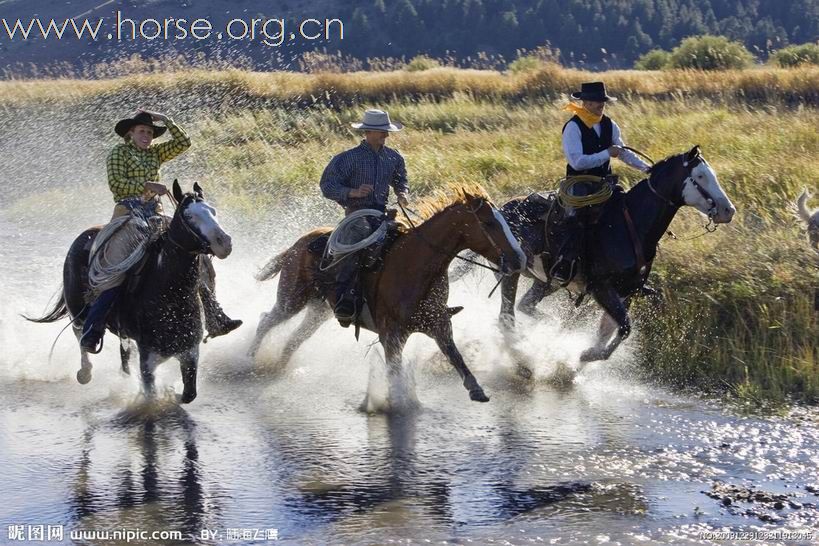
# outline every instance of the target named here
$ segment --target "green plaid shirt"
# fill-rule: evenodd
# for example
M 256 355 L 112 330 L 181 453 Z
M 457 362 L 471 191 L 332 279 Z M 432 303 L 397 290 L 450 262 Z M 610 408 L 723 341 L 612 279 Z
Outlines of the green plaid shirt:
M 113 195 L 115 203 L 127 198 L 142 196 L 145 182 L 159 182 L 159 171 L 161 164 L 177 156 L 190 147 L 191 143 L 190 139 L 185 132 L 170 120 L 165 123 L 173 139 L 157 144 L 153 144 L 146 150 L 140 149 L 130 141 L 116 145 L 107 158 L 107 165 L 108 183 Z

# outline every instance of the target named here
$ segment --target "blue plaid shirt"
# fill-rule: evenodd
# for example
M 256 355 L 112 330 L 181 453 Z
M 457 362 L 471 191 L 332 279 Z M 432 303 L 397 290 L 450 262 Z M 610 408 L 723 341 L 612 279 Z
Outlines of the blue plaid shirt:
M 404 158 L 397 151 L 384 146 L 379 152 L 375 152 L 363 139 L 359 146 L 336 155 L 324 170 L 320 183 L 321 191 L 326 198 L 336 201 L 345 208 L 348 212 L 364 208 L 375 208 L 383 211 L 386 207 L 389 194 L 389 187 L 392 186 L 396 194 L 408 192 L 408 183 Z M 374 191 L 364 198 L 349 198 L 350 191 L 365 184 L 374 185 Z

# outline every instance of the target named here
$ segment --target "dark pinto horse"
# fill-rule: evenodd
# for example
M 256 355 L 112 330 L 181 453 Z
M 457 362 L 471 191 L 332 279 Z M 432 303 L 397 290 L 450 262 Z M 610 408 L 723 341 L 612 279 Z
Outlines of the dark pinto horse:
M 695 146 L 688 152 L 672 156 L 654 165 L 648 178 L 637 184 L 625 194 L 617 192 L 602 207 L 601 216 L 586 238 L 585 263 L 568 288 L 579 293 L 589 293 L 605 312 L 601 320 L 595 345 L 581 353 L 580 360 L 584 362 L 608 359 L 617 346 L 629 335 L 631 328 L 628 310 L 632 296 L 643 289 L 656 253 L 657 245 L 681 206 L 693 206 L 715 223 L 730 223 L 736 210 L 718 182 L 716 174 L 702 156 L 699 147 Z M 559 288 L 557 282 L 549 282 L 548 274 L 554 262 L 548 251 L 548 245 L 543 236 L 533 237 L 538 232 L 545 233 L 544 219 L 522 226 L 519 215 L 514 212 L 521 200 L 512 200 L 501 208 L 513 230 L 520 238 L 529 259 L 524 274 L 534 278 L 534 284 L 522 298 L 518 309 L 529 314 L 534 314 L 534 307 L 542 299 Z M 501 325 L 506 328 L 514 327 L 515 298 L 520 275 L 512 275 L 502 279 Z
M 362 325 L 378 334 L 386 356 L 388 377 L 392 388 L 400 372 L 403 347 L 411 333 L 422 333 L 432 338 L 458 372 L 472 400 L 486 403 L 489 399 L 465 363 L 453 340 L 451 316 L 459 310 L 446 307 L 449 289 L 447 270 L 450 263 L 461 250 L 469 249 L 493 262 L 500 263 L 503 274 L 517 272 L 525 263 L 525 256 L 501 214 L 489 200 L 483 189 L 476 187 L 471 189 L 457 188 L 454 200 L 448 198 L 428 207 L 429 218 L 415 228 L 399 236 L 386 252 L 381 270 L 363 275 L 363 290 L 372 315 L 372 323 Z M 307 317 L 288 342 L 282 360 L 284 364 L 301 344 L 314 333 L 332 315 L 335 293 L 332 283 L 321 282 L 319 272 L 320 255 L 310 251 L 309 246 L 316 239 L 330 232 L 332 228 L 319 228 L 304 235 L 291 247 L 273 258 L 256 277 L 260 280 L 270 279 L 280 273 L 276 304 L 270 313 L 264 314 L 258 326 L 255 339 L 249 353 L 255 355 L 263 339 L 272 328 L 291 318 L 307 306 Z
M 124 290 L 108 317 L 108 329 L 121 338 L 122 371 L 129 374 L 129 358 L 135 341 L 139 351 L 141 376 L 144 393 L 151 395 L 154 390 L 154 373 L 157 365 L 174 356 L 180 361 L 184 389 L 180 401 L 188 404 L 197 396 L 196 383 L 200 343 L 203 337 L 201 306 L 196 290 L 200 281 L 200 256 L 210 253 L 223 260 L 232 250 L 231 238 L 218 223 L 215 210 L 205 200 L 199 184 L 194 184 L 194 193 L 183 194 L 176 180 L 173 185 L 173 194 L 178 204 L 167 230 L 148 248 L 148 257 L 140 275 L 141 280 L 135 290 Z M 87 309 L 85 295 L 88 289 L 88 266 L 91 247 L 101 228 L 97 226 L 85 231 L 72 243 L 64 264 L 62 295 L 53 309 L 44 317 L 30 320 L 41 323 L 54 322 L 70 314 L 79 340 Z M 81 368 L 76 375 L 81 384 L 90 382 L 92 366 L 86 350 L 82 349 Z

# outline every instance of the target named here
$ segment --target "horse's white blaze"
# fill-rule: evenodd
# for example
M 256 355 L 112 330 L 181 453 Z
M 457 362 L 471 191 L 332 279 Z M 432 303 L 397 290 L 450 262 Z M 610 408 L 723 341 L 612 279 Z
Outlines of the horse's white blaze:
M 505 235 L 509 244 L 514 250 L 518 256 L 520 269 L 525 269 L 527 262 L 526 256 L 519 244 L 517 240 L 512 233 L 506 221 L 498 209 L 493 209 L 493 214 L 502 227 Z
M 185 213 L 187 219 L 209 243 L 211 249 L 216 257 L 223 259 L 227 257 L 232 251 L 232 242 L 230 237 L 219 224 L 215 216 L 215 211 L 211 206 L 204 202 L 196 202 L 187 207 Z
M 736 210 L 720 185 L 715 172 L 705 160 L 702 161 L 692 169 L 690 176 L 683 185 L 682 194 L 685 204 L 692 206 L 704 214 L 711 216 L 716 223 L 726 223 L 730 222 Z M 706 191 L 715 202 L 710 203 L 695 187 L 694 182 Z

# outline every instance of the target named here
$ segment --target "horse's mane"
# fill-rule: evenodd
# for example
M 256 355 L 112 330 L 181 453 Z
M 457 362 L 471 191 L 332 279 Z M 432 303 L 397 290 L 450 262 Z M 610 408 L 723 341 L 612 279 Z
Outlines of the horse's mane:
M 652 165 L 649 171 L 649 175 L 653 175 L 663 170 L 669 163 L 671 161 L 684 154 L 681 153 L 670 155 L 658 161 Z
M 422 217 L 424 221 L 427 220 L 437 213 L 453 205 L 466 203 L 476 198 L 490 200 L 488 193 L 480 184 L 468 182 L 469 183 L 447 183 L 443 187 L 437 188 L 430 194 L 420 199 L 413 209 Z

